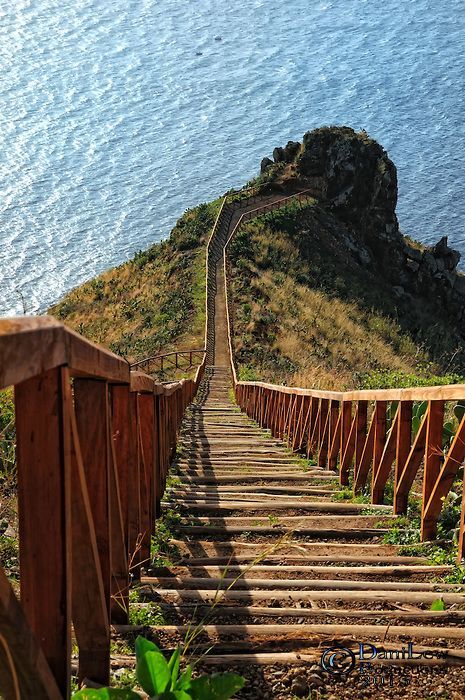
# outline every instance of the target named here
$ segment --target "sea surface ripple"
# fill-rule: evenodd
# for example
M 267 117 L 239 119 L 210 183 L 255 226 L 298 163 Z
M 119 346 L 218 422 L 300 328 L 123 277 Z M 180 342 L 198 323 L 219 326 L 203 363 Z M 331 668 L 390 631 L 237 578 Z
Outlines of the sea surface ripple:
M 465 0 L 415 0 L 412 4 L 393 0 L 316 0 L 251 0 L 245 2 L 147 0 L 0 0 L 0 314 L 42 311 L 72 287 L 167 236 L 174 222 L 186 208 L 210 199 L 256 175 L 261 158 L 286 141 L 322 124 L 343 124 L 365 129 L 387 149 L 399 173 L 399 218 L 403 231 L 428 243 L 446 234 L 465 257 L 465 51 Z

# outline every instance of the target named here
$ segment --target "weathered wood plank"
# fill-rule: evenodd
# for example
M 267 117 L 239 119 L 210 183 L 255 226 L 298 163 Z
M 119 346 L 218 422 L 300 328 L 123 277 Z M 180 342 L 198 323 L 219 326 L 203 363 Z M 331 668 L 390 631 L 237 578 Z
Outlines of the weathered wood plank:
M 43 651 L 61 692 L 65 695 L 69 692 L 70 675 L 71 571 L 71 524 L 69 515 L 71 511 L 70 488 L 71 469 L 69 429 L 69 418 L 63 404 L 63 384 L 69 381 L 67 369 L 55 368 L 15 386 L 15 393 L 17 442 L 21 603 L 30 625 Z
M 88 678 L 104 685 L 110 683 L 110 635 L 108 615 L 92 512 L 89 497 L 89 491 L 82 459 L 79 437 L 70 388 L 68 387 L 65 394 L 71 429 L 71 461 L 72 471 L 71 484 L 72 554 L 72 613 L 74 628 L 79 649 L 79 681 Z
M 4 571 L 0 567 L 0 632 L 1 636 L 0 651 L 0 694 L 5 700 L 27 698 L 38 700 L 62 700 L 63 696 L 48 665 L 42 650 L 39 646 L 31 630 L 22 608 L 13 591 Z
M 108 387 L 106 382 L 92 379 L 74 379 L 74 393 L 76 420 L 86 481 L 90 485 L 89 494 L 90 506 L 92 510 L 106 604 L 109 612 L 111 593 L 111 562 L 109 492 L 109 460 Z

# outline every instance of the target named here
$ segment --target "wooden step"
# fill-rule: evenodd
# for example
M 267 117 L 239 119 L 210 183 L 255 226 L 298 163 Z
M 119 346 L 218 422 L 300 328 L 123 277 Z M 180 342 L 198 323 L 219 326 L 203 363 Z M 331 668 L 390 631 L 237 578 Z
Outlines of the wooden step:
M 264 636 L 285 637 L 286 641 L 294 640 L 305 641 L 308 646 L 317 644 L 327 638 L 333 639 L 349 637 L 360 639 L 390 639 L 405 636 L 411 639 L 441 639 L 463 640 L 463 629 L 459 627 L 446 627 L 402 625 L 338 624 L 331 623 L 325 624 L 286 624 L 259 624 L 203 625 L 201 633 L 213 639 L 234 636 L 253 639 Z M 170 634 L 183 637 L 187 634 L 192 633 L 192 625 L 161 625 L 149 627 L 153 634 Z M 125 634 L 139 632 L 144 626 L 124 625 L 116 625 L 115 630 Z
M 236 590 L 242 589 L 249 590 L 261 588 L 291 591 L 297 588 L 303 589 L 322 590 L 330 589 L 332 592 L 365 590 L 380 591 L 420 591 L 425 592 L 436 591 L 437 598 L 442 597 L 442 592 L 460 592 L 459 599 L 465 606 L 465 587 L 454 584 L 442 583 L 390 581 L 377 582 L 375 581 L 331 579 L 276 579 L 244 577 L 236 578 L 218 577 L 176 576 L 145 576 L 141 577 L 141 583 L 163 586 L 176 586 L 178 590 L 191 589 L 195 588 L 224 590 L 231 586 Z
M 251 602 L 268 600 L 277 601 L 281 600 L 288 601 L 292 600 L 301 603 L 311 601 L 334 601 L 350 603 L 370 602 L 387 603 L 405 603 L 425 605 L 429 606 L 440 597 L 446 605 L 460 605 L 465 607 L 465 594 L 446 591 L 439 592 L 424 590 L 419 591 L 405 590 L 375 589 L 371 581 L 371 587 L 364 590 L 352 588 L 343 590 L 339 589 L 327 590 L 316 589 L 294 590 L 290 589 L 282 590 L 271 588 L 256 590 L 223 590 L 219 592 L 214 588 L 202 588 L 190 589 L 186 587 L 178 589 L 152 587 L 151 592 L 156 599 L 160 599 L 204 602 L 223 601 L 232 601 Z M 408 584 L 409 590 L 412 584 Z
M 187 508 L 192 511 L 200 511 L 198 512 L 211 511 L 252 510 L 261 511 L 263 510 L 268 512 L 272 509 L 276 511 L 293 509 L 303 511 L 310 511 L 330 513 L 356 514 L 368 508 L 366 504 L 321 501 L 305 502 L 293 499 L 282 499 L 264 502 L 231 501 L 226 503 L 219 499 L 206 503 L 202 503 L 197 499 L 193 500 L 180 501 L 178 506 Z M 392 512 L 392 507 L 383 505 L 371 505 L 369 508 L 378 512 L 384 517 L 389 517 L 396 518 L 399 516 L 387 515 Z M 359 517 L 374 517 L 370 515 L 362 515 Z M 280 520 L 285 518 L 280 515 Z
M 168 613 L 174 613 L 189 616 L 209 614 L 207 619 L 211 620 L 211 615 L 218 617 L 247 617 L 256 618 L 260 617 L 281 618 L 313 618 L 317 617 L 336 618 L 377 619 L 381 620 L 390 619 L 401 619 L 425 622 L 430 621 L 463 623 L 465 619 L 465 610 L 450 610 L 440 611 L 422 610 L 413 606 L 411 610 L 397 609 L 356 610 L 352 609 L 319 607 L 280 607 L 246 606 L 237 605 L 233 606 L 218 605 L 213 610 L 210 604 L 200 605 L 194 601 L 190 603 L 157 603 L 157 606 Z M 153 608 L 153 603 L 136 603 L 133 607 L 145 609 Z
M 195 568 L 219 576 L 225 572 L 240 573 L 258 573 L 263 572 L 279 574 L 286 572 L 293 572 L 322 574 L 341 575 L 347 576 L 356 575 L 380 576 L 384 575 L 407 577 L 427 573 L 435 575 L 442 575 L 453 570 L 452 565 L 418 565 L 414 566 L 402 565 L 351 566 L 318 565 L 290 564 L 263 564 L 245 565 L 229 563 L 222 567 L 217 565 L 194 565 L 190 563 L 183 566 L 188 570 Z M 166 574 L 166 568 L 153 570 L 152 575 L 156 576 Z M 176 575 L 181 576 L 179 569 L 182 565 L 178 562 L 176 566 Z
M 318 537 L 321 539 L 361 539 L 380 538 L 390 530 L 386 529 L 353 528 L 349 529 L 331 529 L 327 528 L 323 530 L 315 527 L 307 527 L 300 525 L 293 527 L 286 527 L 278 524 L 275 526 L 234 526 L 230 525 L 220 526 L 209 525 L 201 526 L 192 525 L 179 527 L 179 533 L 183 534 L 187 536 L 198 535 L 208 536 L 211 535 L 241 535 L 246 532 L 258 535 L 271 535 L 275 537 L 286 535 L 314 537 Z
M 247 669 L 254 666 L 311 666 L 321 662 L 322 649 L 315 650 L 307 649 L 296 652 L 256 652 L 252 651 L 239 653 L 209 653 L 204 655 L 198 660 L 201 666 L 232 669 L 238 667 L 243 667 Z M 465 650 L 461 648 L 447 648 L 447 656 L 437 658 L 437 647 L 414 646 L 416 651 L 430 652 L 428 657 L 423 656 L 418 659 L 396 659 L 396 666 L 461 666 L 465 664 Z M 136 663 L 135 657 L 112 655 L 111 660 L 112 668 L 133 667 Z M 392 659 L 378 657 L 371 662 L 377 665 L 392 665 Z M 397 651 L 399 646 L 385 643 L 382 648 Z M 358 650 L 356 646 L 352 651 L 358 659 Z M 352 646 L 354 644 L 345 640 L 343 644 Z M 172 647 L 169 651 L 173 651 Z
M 334 554 L 328 555 L 294 555 L 287 553 L 285 554 L 269 554 L 260 559 L 260 564 L 265 564 L 273 562 L 278 565 L 293 562 L 299 564 L 307 562 L 344 563 L 369 563 L 379 565 L 387 564 L 404 566 L 416 564 L 426 566 L 428 560 L 423 557 L 417 557 L 384 555 L 338 555 Z M 210 566 L 249 563 L 251 563 L 258 559 L 251 554 L 232 554 L 228 556 L 194 557 L 186 557 L 177 562 L 175 566 L 187 566 L 191 567 L 200 566 Z

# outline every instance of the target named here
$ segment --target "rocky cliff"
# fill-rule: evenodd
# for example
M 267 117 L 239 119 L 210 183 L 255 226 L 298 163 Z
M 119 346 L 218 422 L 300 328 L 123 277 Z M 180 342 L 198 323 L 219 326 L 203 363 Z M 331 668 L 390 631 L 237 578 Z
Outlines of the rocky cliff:
M 315 193 L 320 205 L 346 225 L 346 246 L 365 265 L 377 269 L 392 282 L 395 298 L 423 297 L 441 306 L 455 321 L 461 335 L 465 337 L 465 276 L 456 270 L 461 254 L 448 246 L 446 236 L 441 237 L 435 246 L 427 247 L 406 237 L 401 233 L 396 215 L 397 193 L 397 170 L 385 150 L 364 131 L 357 132 L 347 127 L 324 127 L 305 133 L 302 142 L 289 141 L 285 147 L 276 147 L 273 152 L 273 160 L 264 157 L 261 164 L 262 180 L 270 187 L 291 191 L 297 188 L 307 187 Z

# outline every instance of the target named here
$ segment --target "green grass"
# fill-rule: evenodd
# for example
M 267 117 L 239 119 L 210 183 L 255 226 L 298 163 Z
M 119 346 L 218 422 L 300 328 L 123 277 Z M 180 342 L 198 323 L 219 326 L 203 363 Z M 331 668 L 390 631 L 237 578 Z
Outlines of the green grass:
M 155 535 L 152 536 L 151 546 L 152 558 L 151 565 L 154 567 L 167 567 L 173 565 L 181 556 L 179 550 L 171 541 L 176 536 L 181 523 L 181 515 L 172 508 L 168 508 L 157 521 L 155 531 Z
M 129 609 L 129 623 L 133 625 L 150 626 L 159 626 L 167 624 L 164 614 L 160 606 L 150 604 L 148 607 L 138 607 L 132 604 Z
M 3 494 L 14 492 L 16 484 L 16 444 L 15 413 L 13 393 L 12 389 L 0 390 L 0 484 Z
M 354 496 L 352 488 L 345 487 L 340 490 L 332 495 L 331 499 L 336 502 L 347 501 L 352 503 L 365 504 L 370 504 L 370 496 L 363 494 L 358 494 Z

